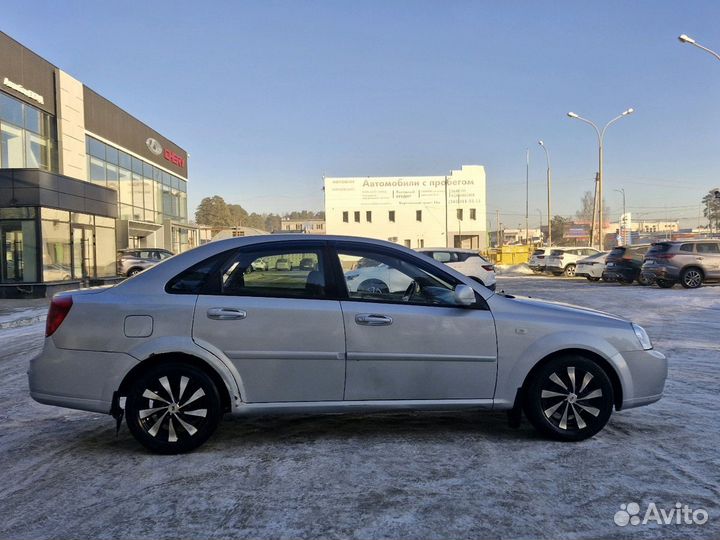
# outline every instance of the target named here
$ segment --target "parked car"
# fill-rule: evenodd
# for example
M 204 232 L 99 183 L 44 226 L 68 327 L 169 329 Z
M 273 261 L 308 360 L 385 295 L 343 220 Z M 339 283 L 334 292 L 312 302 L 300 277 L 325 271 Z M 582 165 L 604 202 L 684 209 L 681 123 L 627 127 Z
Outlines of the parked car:
M 298 265 L 299 270 L 304 270 L 311 271 L 316 269 L 315 267 L 315 263 L 314 259 L 310 258 L 304 258 L 300 261 L 299 266 Z
M 574 247 L 572 248 L 553 248 L 550 253 L 550 256 L 546 258 L 546 270 L 556 276 L 563 275 L 567 277 L 575 277 L 577 263 L 580 259 L 600 253 L 599 251 L 593 248 L 580 248 Z
M 452 248 L 422 248 L 417 251 L 451 267 L 465 275 L 477 281 L 491 290 L 495 290 L 496 284 L 496 278 L 494 266 L 491 262 L 482 257 L 478 251 L 470 249 Z
M 46 322 L 46 337 L 42 353 L 31 361 L 28 373 L 31 397 L 41 403 L 108 414 L 126 422 L 133 436 L 149 450 L 167 454 L 189 451 L 203 444 L 217 428 L 224 413 L 250 414 L 398 410 L 450 410 L 472 408 L 509 411 L 511 423 L 518 424 L 522 411 L 541 433 L 567 442 L 587 439 L 602 429 L 613 412 L 651 403 L 661 399 L 667 373 L 666 356 L 654 350 L 645 329 L 620 317 L 578 307 L 495 293 L 458 271 L 404 247 L 384 241 L 347 237 L 301 235 L 297 238 L 257 236 L 235 238 L 209 243 L 181 254 L 115 286 L 58 293 L 53 299 Z M 374 260 L 405 276 L 406 280 L 381 292 L 354 291 L 345 285 L 344 269 L 363 259 Z M 292 258 L 313 256 L 319 268 L 298 279 L 301 273 L 247 272 L 254 260 L 264 257 Z
M 530 258 L 528 265 L 535 273 L 543 273 L 546 269 L 546 259 L 554 248 L 550 247 L 546 247 L 544 248 L 536 248 L 533 252 Z
M 608 254 L 607 252 L 601 252 L 582 259 L 578 260 L 576 265 L 575 276 L 580 277 L 585 277 L 590 281 L 598 281 L 602 278 L 602 274 L 605 268 L 606 261 Z
M 284 258 L 278 258 L 275 264 L 275 270 L 280 271 L 287 271 L 291 270 L 291 265 L 288 259 Z
M 269 266 L 267 261 L 263 259 L 258 259 L 254 261 L 253 260 L 251 267 L 252 270 L 257 271 L 267 271 Z
M 685 288 L 698 288 L 706 281 L 720 280 L 720 240 L 697 240 L 695 241 L 672 241 L 660 242 L 653 244 L 646 254 L 641 270 L 641 275 L 649 281 L 657 283 L 659 287 L 668 288 L 679 282 Z
M 126 249 L 118 250 L 117 257 L 118 275 L 130 277 L 168 258 L 173 256 L 173 253 L 165 249 L 151 248 L 130 248 Z
M 639 244 L 641 245 L 618 246 L 611 250 L 606 260 L 606 266 L 602 276 L 603 280 L 608 281 L 616 281 L 622 283 L 630 284 L 634 281 L 641 285 L 649 285 L 651 282 L 645 277 L 641 276 L 641 269 L 645 255 L 651 245 L 647 244 Z

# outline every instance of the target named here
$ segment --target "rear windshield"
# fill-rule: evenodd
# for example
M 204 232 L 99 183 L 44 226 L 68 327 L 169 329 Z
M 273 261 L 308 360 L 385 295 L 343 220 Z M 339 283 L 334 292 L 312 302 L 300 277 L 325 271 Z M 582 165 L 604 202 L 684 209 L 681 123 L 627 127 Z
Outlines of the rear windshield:
M 671 244 L 667 243 L 659 243 L 651 246 L 651 247 L 648 251 L 648 255 L 653 254 L 665 253 L 669 251 L 671 247 Z
M 537 256 L 540 255 L 544 255 L 545 251 L 544 249 L 536 249 L 533 253 L 533 255 Z
M 621 257 L 625 254 L 626 248 L 624 247 L 616 247 L 610 252 L 609 257 Z
M 562 250 L 552 250 L 550 253 L 551 256 L 556 256 L 563 255 L 564 251 Z

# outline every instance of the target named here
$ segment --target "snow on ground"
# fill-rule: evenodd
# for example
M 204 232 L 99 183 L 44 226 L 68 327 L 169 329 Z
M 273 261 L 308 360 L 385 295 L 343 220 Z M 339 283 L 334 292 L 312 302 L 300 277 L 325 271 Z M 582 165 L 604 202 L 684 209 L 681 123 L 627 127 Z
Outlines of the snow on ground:
M 495 265 L 495 271 L 497 275 L 533 275 L 534 273 L 526 263 L 514 265 L 500 265 L 502 264 Z
M 116 439 L 112 420 L 106 416 L 43 406 L 27 397 L 26 363 L 42 346 L 42 324 L 0 331 L 0 516 L 0 538 L 429 538 L 720 538 L 720 494 L 718 388 L 720 372 L 720 287 L 704 287 L 698 290 L 644 288 L 547 277 L 499 276 L 498 290 L 577 304 L 621 314 L 647 327 L 656 347 L 669 355 L 670 371 L 665 397 L 657 404 L 614 414 L 605 430 L 589 441 L 572 444 L 542 440 L 526 423 L 518 430 L 508 428 L 503 414 L 470 412 L 367 415 L 313 415 L 251 419 L 227 418 L 212 441 L 191 455 L 155 456 L 142 451 L 123 426 Z M 651 502 L 669 511 L 677 502 L 709 511 L 706 525 L 615 525 L 612 519 L 622 504 L 637 502 L 643 511 Z

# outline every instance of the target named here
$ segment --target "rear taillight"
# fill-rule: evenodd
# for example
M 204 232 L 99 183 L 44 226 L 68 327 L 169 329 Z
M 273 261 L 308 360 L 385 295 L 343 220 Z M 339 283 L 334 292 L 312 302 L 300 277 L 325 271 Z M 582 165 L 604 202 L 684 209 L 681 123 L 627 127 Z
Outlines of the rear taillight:
M 660 254 L 654 255 L 651 257 L 657 260 L 668 260 L 674 257 L 676 255 L 673 253 L 663 253 L 665 254 Z
M 69 312 L 73 304 L 72 298 L 70 295 L 52 299 L 46 321 L 46 329 L 45 336 L 48 337 L 52 335 L 60 326 Z
M 482 265 L 482 268 L 489 272 L 490 272 L 494 271 L 494 266 L 489 264 L 487 265 Z

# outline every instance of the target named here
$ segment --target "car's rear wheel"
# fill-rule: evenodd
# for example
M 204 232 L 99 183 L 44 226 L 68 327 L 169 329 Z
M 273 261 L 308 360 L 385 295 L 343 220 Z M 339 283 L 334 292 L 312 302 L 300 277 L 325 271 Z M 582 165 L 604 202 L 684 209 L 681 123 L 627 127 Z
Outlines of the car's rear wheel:
M 565 267 L 564 271 L 564 275 L 567 277 L 574 277 L 575 275 L 576 269 L 576 265 L 574 264 L 569 264 Z
M 642 286 L 648 286 L 652 284 L 651 280 L 646 276 L 642 274 L 640 274 L 637 279 L 637 283 Z
M 580 441 L 593 436 L 605 426 L 611 416 L 614 403 L 614 398 L 612 385 L 605 371 L 596 363 L 585 357 L 573 355 L 567 355 L 552 359 L 533 374 L 532 378 L 525 387 L 523 403 L 526 416 L 537 430 L 546 435 L 562 441 Z
M 127 273 L 127 277 L 131 277 L 141 272 L 143 270 L 140 268 L 131 268 Z
M 128 427 L 133 436 L 144 446 L 154 452 L 165 454 L 176 454 L 190 451 L 200 446 L 210 437 L 217 427 L 222 417 L 222 411 L 219 393 L 212 379 L 204 372 L 195 366 L 178 363 L 164 363 L 150 369 L 135 380 L 131 385 L 127 396 L 125 409 Z
M 596 282 L 600 281 L 600 278 L 598 277 L 586 276 L 587 280 L 592 282 Z
M 674 286 L 675 282 L 668 280 L 660 279 L 656 279 L 655 283 L 661 288 L 671 288 Z
M 703 282 L 704 277 L 702 272 L 700 269 L 693 267 L 687 268 L 681 273 L 680 280 L 681 285 L 686 288 L 691 289 L 697 288 L 701 286 Z
M 379 279 L 368 279 L 359 284 L 357 291 L 361 293 L 382 294 L 389 294 L 389 288 L 386 283 Z

